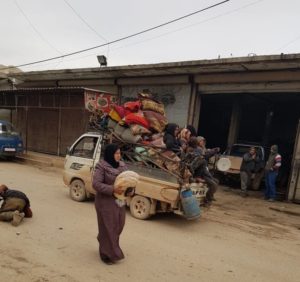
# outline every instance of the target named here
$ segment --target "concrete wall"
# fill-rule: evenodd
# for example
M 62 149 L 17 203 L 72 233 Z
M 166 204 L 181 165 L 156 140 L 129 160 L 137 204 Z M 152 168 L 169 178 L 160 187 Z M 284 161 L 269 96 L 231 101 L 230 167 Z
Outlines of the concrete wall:
M 163 101 L 165 105 L 166 115 L 169 122 L 177 123 L 180 127 L 186 125 L 188 117 L 189 104 L 191 88 L 189 84 L 185 85 L 166 85 L 154 86 L 149 85 L 127 86 L 122 86 L 122 101 L 124 101 L 128 98 L 135 98 L 139 92 L 143 92 L 143 90 L 147 90 L 155 96 L 158 100 Z

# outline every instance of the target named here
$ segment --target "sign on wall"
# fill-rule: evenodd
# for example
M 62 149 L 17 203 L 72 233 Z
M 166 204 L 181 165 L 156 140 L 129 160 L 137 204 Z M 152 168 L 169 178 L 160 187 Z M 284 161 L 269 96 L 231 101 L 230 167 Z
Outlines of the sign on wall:
M 101 115 L 105 113 L 109 113 L 110 109 L 111 109 L 112 105 L 117 103 L 117 96 L 107 93 L 97 93 L 85 91 L 85 108 L 89 111 Z

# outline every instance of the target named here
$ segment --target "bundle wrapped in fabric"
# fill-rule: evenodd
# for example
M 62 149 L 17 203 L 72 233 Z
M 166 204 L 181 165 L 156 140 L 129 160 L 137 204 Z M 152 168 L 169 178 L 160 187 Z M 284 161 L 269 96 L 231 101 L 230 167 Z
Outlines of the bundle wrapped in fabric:
M 164 166 L 170 171 L 176 173 L 178 173 L 180 165 L 180 158 L 173 152 L 168 150 L 168 151 L 163 152 L 161 155 L 166 158 L 164 162 Z
M 107 126 L 108 128 L 113 129 L 117 126 L 118 123 L 112 119 L 110 118 L 108 118 L 108 122 Z
M 163 131 L 168 122 L 166 117 L 163 115 L 159 113 L 152 111 L 144 111 L 144 115 L 149 124 L 149 126 L 148 128 L 152 129 L 157 132 L 159 132 L 159 133 Z
M 136 172 L 130 171 L 124 171 L 117 176 L 114 183 L 114 187 L 120 187 L 122 190 L 122 194 L 118 194 L 114 193 L 114 195 L 117 199 L 121 200 L 125 200 L 127 199 L 129 190 L 130 190 L 130 194 L 134 194 L 134 189 L 135 189 L 137 185 L 139 180 L 139 176 Z
M 112 109 L 109 113 L 109 117 L 115 121 L 118 122 L 121 120 L 121 116 L 119 114 L 115 109 Z
M 143 99 L 141 103 L 142 103 L 142 109 L 144 110 L 153 111 L 158 113 L 162 115 L 165 115 L 165 111 L 164 106 L 163 104 L 155 101 L 151 99 Z
M 125 131 L 127 127 L 123 126 L 119 123 L 115 126 L 114 131 L 117 135 L 121 136 L 124 131 Z
M 132 130 L 133 135 L 138 135 L 151 134 L 151 131 L 141 125 L 137 124 L 131 124 L 130 126 L 131 132 Z
M 136 147 L 135 149 L 135 153 L 137 153 L 137 154 L 142 156 L 143 157 L 135 156 L 135 159 L 138 161 L 142 161 L 144 155 L 144 157 L 149 157 L 148 150 L 146 148 L 142 147 Z
M 126 111 L 124 107 L 123 106 L 113 105 L 113 109 L 118 113 L 121 118 L 124 118 L 126 114 Z
M 127 102 L 124 104 L 124 108 L 129 111 L 132 112 L 138 112 L 140 109 L 141 105 L 140 101 L 129 101 L 131 102 Z
M 155 163 L 161 166 L 163 166 L 164 161 L 163 161 L 158 152 L 158 151 L 151 148 L 148 151 L 148 156 L 155 161 Z
M 150 144 L 156 147 L 161 148 L 166 148 L 166 145 L 163 140 L 163 136 L 161 137 L 160 137 L 156 139 L 151 141 Z
M 133 135 L 133 134 L 130 128 L 125 129 L 123 132 L 122 131 L 121 138 L 126 142 L 132 143 L 134 144 L 138 143 L 142 139 L 141 135 Z
M 124 120 L 126 124 L 130 125 L 131 124 L 138 124 L 148 129 L 149 129 L 149 123 L 145 117 L 142 111 L 140 111 L 136 113 L 131 113 L 125 116 Z

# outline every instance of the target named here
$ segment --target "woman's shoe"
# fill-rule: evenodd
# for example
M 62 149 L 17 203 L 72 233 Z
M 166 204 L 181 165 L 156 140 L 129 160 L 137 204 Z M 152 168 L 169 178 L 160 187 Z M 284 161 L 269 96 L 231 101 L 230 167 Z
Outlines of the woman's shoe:
M 105 264 L 110 265 L 114 264 L 115 263 L 108 258 L 101 258 L 101 259 Z

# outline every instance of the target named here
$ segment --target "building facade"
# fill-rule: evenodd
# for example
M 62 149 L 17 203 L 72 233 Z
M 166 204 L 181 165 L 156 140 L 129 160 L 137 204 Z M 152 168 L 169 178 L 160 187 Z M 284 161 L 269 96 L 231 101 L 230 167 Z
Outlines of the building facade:
M 19 89 L 38 88 L 84 87 L 116 93 L 121 101 L 133 99 L 138 92 L 148 91 L 154 94 L 156 98 L 164 103 L 169 121 L 177 123 L 181 126 L 192 124 L 197 128 L 198 134 L 206 137 L 209 146 L 218 146 L 223 149 L 237 142 L 261 144 L 267 148 L 274 144 L 278 144 L 283 158 L 282 174 L 279 187 L 294 186 L 293 191 L 288 194 L 290 198 L 300 198 L 298 127 L 300 115 L 300 54 L 260 56 L 224 59 L 143 65 L 113 67 L 31 72 L 15 74 L 14 77 L 18 83 L 15 87 Z

